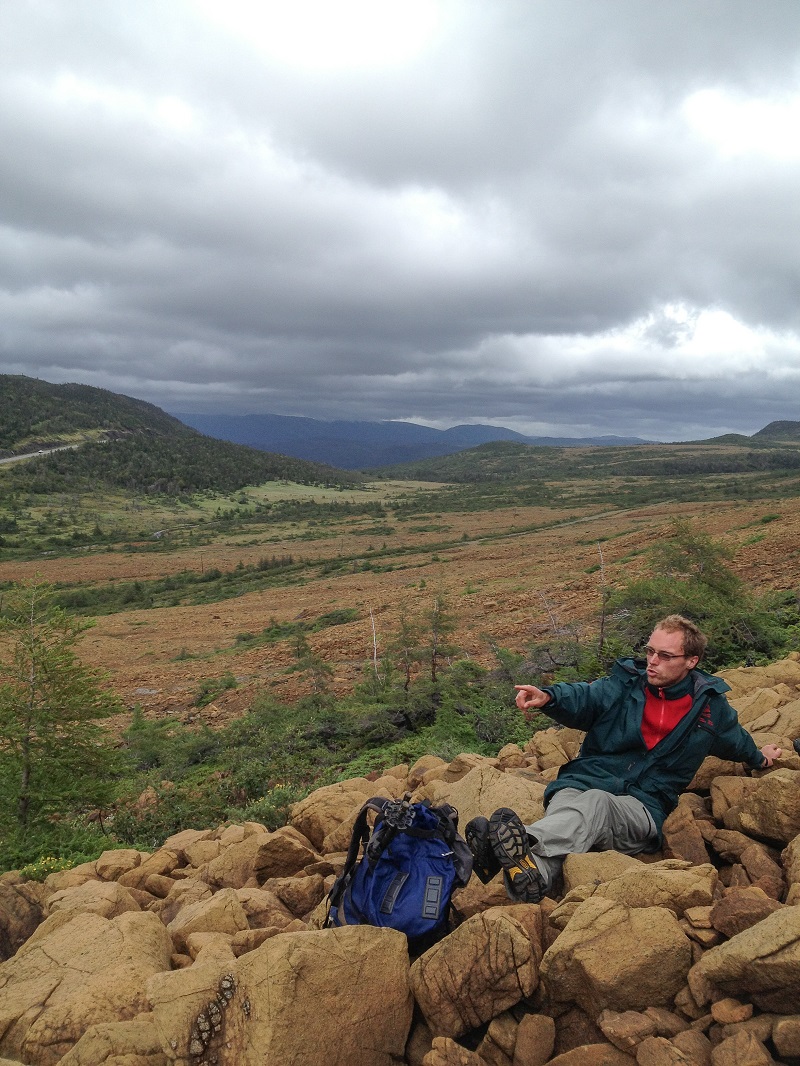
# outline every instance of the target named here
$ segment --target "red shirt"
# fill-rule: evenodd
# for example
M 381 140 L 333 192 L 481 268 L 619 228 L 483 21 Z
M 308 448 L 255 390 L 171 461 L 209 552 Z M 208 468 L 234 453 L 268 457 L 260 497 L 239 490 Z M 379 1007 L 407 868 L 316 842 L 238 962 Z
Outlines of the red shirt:
M 646 747 L 649 751 L 675 728 L 692 707 L 693 699 L 691 692 L 675 699 L 667 699 L 662 688 L 654 692 L 649 685 L 645 685 L 645 702 L 641 730 Z

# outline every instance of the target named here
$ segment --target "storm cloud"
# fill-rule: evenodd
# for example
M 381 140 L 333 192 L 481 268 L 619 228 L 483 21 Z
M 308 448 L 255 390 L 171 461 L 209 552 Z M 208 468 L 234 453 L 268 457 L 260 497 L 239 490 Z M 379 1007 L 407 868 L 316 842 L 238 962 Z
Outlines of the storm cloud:
M 0 371 L 96 385 L 149 400 L 171 411 L 296 414 L 321 418 L 406 419 L 439 426 L 490 421 L 533 434 L 623 434 L 670 440 L 756 430 L 775 418 L 800 419 L 800 6 L 793 0 L 673 0 L 667 5 L 628 0 L 292 0 L 176 0 L 114 5 L 101 1 L 20 0 L 0 8 Z

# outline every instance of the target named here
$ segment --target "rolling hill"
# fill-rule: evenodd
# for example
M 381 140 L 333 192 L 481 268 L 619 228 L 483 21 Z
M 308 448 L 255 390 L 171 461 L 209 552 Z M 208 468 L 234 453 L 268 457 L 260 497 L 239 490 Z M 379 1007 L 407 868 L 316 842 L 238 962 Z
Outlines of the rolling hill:
M 326 461 L 344 469 L 359 469 L 402 464 L 449 455 L 493 441 L 509 441 L 524 445 L 540 445 L 554 447 L 616 446 L 648 443 L 638 438 L 603 436 L 590 438 L 530 437 L 503 427 L 488 425 L 461 425 L 442 430 L 403 421 L 373 421 L 321 420 L 272 414 L 254 415 L 192 414 L 175 413 L 183 422 L 213 437 L 317 461 Z
M 99 485 L 142 494 L 160 493 L 176 496 L 207 490 L 230 493 L 245 485 L 285 479 L 303 484 L 354 484 L 355 476 L 327 465 L 263 451 L 207 437 L 157 407 L 136 399 L 86 385 L 57 385 L 21 376 L 1 375 L 0 380 L 0 440 L 3 456 L 30 454 L 77 444 L 79 448 L 50 452 L 4 470 L 3 485 L 7 493 L 21 490 L 41 494 L 79 490 Z

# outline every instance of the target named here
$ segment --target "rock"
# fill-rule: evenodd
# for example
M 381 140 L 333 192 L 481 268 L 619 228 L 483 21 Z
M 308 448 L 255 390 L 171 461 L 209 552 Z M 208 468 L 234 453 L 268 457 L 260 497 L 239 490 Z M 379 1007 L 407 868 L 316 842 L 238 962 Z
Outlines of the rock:
M 639 859 L 613 851 L 603 851 L 601 852 L 575 853 L 566 856 L 563 866 L 564 889 L 566 893 L 580 885 L 589 884 L 599 884 L 610 880 L 632 869 L 638 868 L 643 865 Z
M 149 976 L 169 969 L 173 943 L 156 915 L 132 910 L 110 920 L 95 914 L 79 914 L 26 943 L 13 958 L 0 965 L 0 987 L 3 993 L 0 1009 L 0 1053 L 43 1066 L 55 1066 L 92 1024 L 129 1020 L 149 1007 L 143 990 Z
M 688 787 L 688 792 L 709 791 L 713 782 L 719 776 L 743 774 L 742 765 L 710 756 L 704 760 Z
M 208 953 L 201 949 L 191 967 L 154 976 L 147 984 L 147 996 L 152 1009 L 151 1017 L 159 1035 L 162 1049 L 170 1051 L 170 1060 L 177 1058 L 179 1062 L 201 1062 L 208 1052 L 209 1058 L 222 1050 L 224 1038 L 224 1023 L 236 985 L 235 974 L 236 959 L 229 945 L 217 942 Z
M 647 1038 L 636 1048 L 636 1061 L 639 1066 L 691 1066 L 693 1060 L 669 1040 L 663 1037 L 652 1036 Z
M 800 1000 L 800 908 L 787 906 L 768 915 L 756 925 L 736 934 L 728 941 L 710 949 L 691 970 L 690 984 L 698 978 L 731 995 L 746 996 L 763 1009 L 791 1014 Z
M 104 881 L 116 881 L 122 874 L 138 867 L 142 861 L 142 853 L 133 849 L 106 850 L 96 861 L 95 868 L 98 877 Z
M 320 857 L 306 837 L 292 826 L 285 826 L 268 835 L 262 842 L 254 859 L 253 866 L 256 879 L 260 885 L 271 878 L 293 876 L 309 864 L 319 861 Z
M 356 809 L 361 807 L 372 795 L 372 783 L 361 778 L 322 787 L 312 792 L 307 798 L 292 806 L 290 820 L 291 826 L 298 830 L 316 849 L 320 849 L 326 836 L 342 822 Z
M 477 1052 L 481 1061 L 489 1066 L 512 1066 L 517 1037 L 518 1023 L 510 1012 L 504 1012 L 492 1020 L 483 1039 L 478 1047 Z
M 141 861 L 139 865 L 124 872 L 117 879 L 117 883 L 129 888 L 143 889 L 148 876 L 152 874 L 168 875 L 180 864 L 176 853 L 165 848 L 161 848 Z
M 783 864 L 785 876 L 790 885 L 800 883 L 800 834 L 797 834 L 789 843 L 782 853 L 781 858 Z
M 752 1017 L 753 1011 L 752 1004 L 742 1002 L 731 997 L 726 997 L 713 1003 L 711 1007 L 711 1013 L 715 1022 L 722 1025 L 735 1023 L 744 1021 Z
M 158 914 L 166 926 L 174 919 L 181 909 L 189 905 L 211 897 L 212 893 L 211 888 L 202 881 L 195 879 L 189 879 L 175 882 L 166 898 L 157 900 L 149 909 Z
M 94 913 L 106 918 L 111 918 L 128 911 L 140 911 L 140 907 L 128 890 L 115 882 L 88 881 L 79 886 L 54 893 L 47 901 L 46 910 L 48 915 L 61 912 L 73 914 L 82 913 Z
M 150 1014 L 143 1014 L 129 1021 L 102 1023 L 90 1026 L 74 1046 L 60 1061 L 59 1066 L 169 1066 L 169 1061 L 164 1053 L 159 1033 Z
M 454 1040 L 448 1037 L 434 1037 L 431 1049 L 422 1060 L 423 1066 L 485 1066 L 485 1061 L 477 1053 L 473 1052 L 459 1044 Z
M 578 1004 L 594 1018 L 605 1008 L 622 1011 L 650 1006 L 667 1006 L 685 983 L 692 956 L 690 942 L 681 930 L 673 913 L 661 907 L 632 908 L 612 900 L 592 897 L 578 907 L 566 928 L 544 955 L 540 972 L 547 993 L 554 1002 L 573 1002 Z
M 621 1050 L 633 1053 L 640 1043 L 648 1037 L 655 1036 L 657 1031 L 655 1020 L 640 1012 L 634 1011 L 618 1012 L 604 1009 L 599 1015 L 597 1021 L 598 1025 L 610 1043 Z
M 721 776 L 715 778 L 711 783 L 711 800 L 713 817 L 720 822 L 728 810 L 741 804 L 759 788 L 759 779 L 741 776 Z
M 778 769 L 759 779 L 757 789 L 745 799 L 740 806 L 729 811 L 727 815 L 736 815 L 731 821 L 730 827 L 752 835 L 787 844 L 800 833 L 800 770 Z
M 504 806 L 512 808 L 526 824 L 541 818 L 544 812 L 543 801 L 544 785 L 510 774 L 502 773 L 484 761 L 457 781 L 451 784 L 436 781 L 436 791 L 430 798 L 437 803 L 449 802 L 459 811 L 460 823 L 463 827 L 474 817 L 481 815 L 488 817 L 498 808 Z
M 44 917 L 44 906 L 49 894 L 45 886 L 34 881 L 15 884 L 0 881 L 0 961 L 7 959 L 31 936 Z
M 665 821 L 663 827 L 663 850 L 665 857 L 672 857 L 686 860 L 697 866 L 709 862 L 709 856 L 705 841 L 691 807 L 682 797 L 678 805 Z
M 742 1032 L 723 1041 L 712 1052 L 712 1066 L 772 1066 L 774 1061 L 762 1043 L 751 1033 Z
M 772 1040 L 779 1055 L 785 1058 L 792 1057 L 800 1057 L 800 1013 L 790 1016 L 782 1017 L 775 1022 L 772 1032 Z
M 549 1066 L 632 1066 L 632 1061 L 630 1056 L 620 1051 L 611 1044 L 590 1044 L 577 1047 L 550 1060 Z
M 275 892 L 267 888 L 243 888 L 236 891 L 237 896 L 245 913 L 249 927 L 253 929 L 260 929 L 272 927 L 285 928 L 292 920 L 294 915 L 278 896 Z M 274 884 L 273 881 L 266 884 Z
M 248 928 L 247 917 L 234 889 L 228 888 L 220 891 L 208 898 L 182 908 L 167 927 L 178 950 L 184 950 L 187 935 L 196 932 L 224 932 L 232 934 Z
M 558 1013 L 555 1018 L 556 1031 L 555 1054 L 560 1055 L 576 1048 L 591 1044 L 605 1045 L 607 1042 L 602 1032 L 593 1019 L 577 1006 L 573 1006 L 562 1013 Z
M 410 981 L 413 994 L 432 1032 L 437 1035 L 457 1037 L 471 1029 L 490 1020 L 533 992 L 538 982 L 533 949 L 527 932 L 519 922 L 504 912 L 504 908 L 495 908 L 473 916 L 419 958 L 411 968 Z
M 689 1029 L 672 1037 L 672 1043 L 687 1056 L 689 1062 L 696 1066 L 711 1066 L 712 1050 L 711 1041 L 701 1032 Z
M 539 1014 L 525 1014 L 519 1023 L 513 1059 L 513 1066 L 542 1066 L 549 1061 L 553 1053 L 555 1042 L 555 1024 L 552 1018 Z
M 359 926 L 278 936 L 238 960 L 235 972 L 236 989 L 226 1015 L 224 1048 L 219 1055 L 220 1066 L 262 1066 L 266 1062 L 279 1064 L 302 1061 L 305 1066 L 394 1066 L 402 1060 L 412 1016 L 412 1001 L 408 985 L 408 954 L 405 936 L 393 930 Z
M 263 832 L 253 833 L 245 837 L 242 841 L 233 843 L 223 849 L 217 857 L 210 860 L 205 868 L 203 879 L 214 888 L 241 888 L 256 876 L 256 862 L 263 844 L 269 836 L 265 829 Z

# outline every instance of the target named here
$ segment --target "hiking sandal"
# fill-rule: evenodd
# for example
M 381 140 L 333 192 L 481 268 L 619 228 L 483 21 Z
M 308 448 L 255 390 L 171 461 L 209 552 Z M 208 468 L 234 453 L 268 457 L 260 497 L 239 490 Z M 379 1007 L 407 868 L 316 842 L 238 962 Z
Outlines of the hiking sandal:
M 484 885 L 488 884 L 502 868 L 494 853 L 489 836 L 489 822 L 485 817 L 479 816 L 467 823 L 464 832 L 464 837 L 473 857 L 473 870 Z
M 539 903 L 545 893 L 545 883 L 529 847 L 529 840 L 526 828 L 514 811 L 508 808 L 499 808 L 492 815 L 489 821 L 488 832 L 489 841 L 495 857 L 503 869 L 506 888 L 511 898 L 522 902 Z

